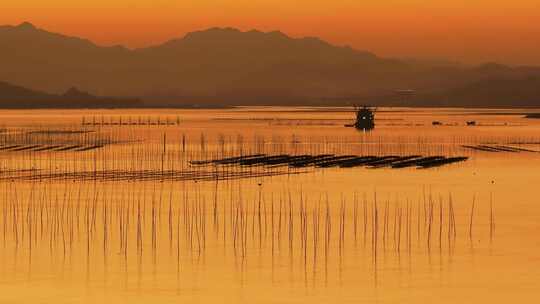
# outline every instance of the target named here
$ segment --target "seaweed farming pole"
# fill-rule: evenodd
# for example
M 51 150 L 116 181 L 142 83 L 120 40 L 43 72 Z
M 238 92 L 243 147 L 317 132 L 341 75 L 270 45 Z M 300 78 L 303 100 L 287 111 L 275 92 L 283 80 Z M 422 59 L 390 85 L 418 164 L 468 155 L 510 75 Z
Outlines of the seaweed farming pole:
M 163 176 L 164 171 L 164 167 L 166 151 L 166 134 L 164 131 L 163 136 L 163 146 L 162 150 L 161 165 L 161 173 Z

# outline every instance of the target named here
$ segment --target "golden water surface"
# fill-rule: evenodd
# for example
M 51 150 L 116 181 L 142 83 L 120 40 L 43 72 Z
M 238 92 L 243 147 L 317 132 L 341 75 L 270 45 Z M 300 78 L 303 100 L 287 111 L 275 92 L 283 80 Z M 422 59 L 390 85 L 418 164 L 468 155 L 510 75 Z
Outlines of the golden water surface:
M 540 297 L 540 208 L 538 204 L 540 157 L 540 145 L 540 120 L 523 118 L 532 110 L 478 109 L 434 109 L 378 108 L 375 130 L 367 133 L 344 127 L 355 114 L 344 108 L 291 108 L 261 107 L 207 110 L 0 110 L 0 148 L 11 146 L 100 146 L 92 150 L 0 150 L 0 303 L 163 303 L 184 301 L 206 303 L 426 303 L 481 303 L 536 302 Z M 259 153 L 271 155 L 290 154 L 469 156 L 468 161 L 430 169 L 402 168 L 313 168 L 213 166 L 193 166 L 190 162 Z M 487 152 L 462 147 L 466 145 L 501 145 L 531 150 L 519 152 Z M 466 121 L 475 121 L 477 126 L 466 126 Z M 433 126 L 432 121 L 440 121 L 442 126 Z

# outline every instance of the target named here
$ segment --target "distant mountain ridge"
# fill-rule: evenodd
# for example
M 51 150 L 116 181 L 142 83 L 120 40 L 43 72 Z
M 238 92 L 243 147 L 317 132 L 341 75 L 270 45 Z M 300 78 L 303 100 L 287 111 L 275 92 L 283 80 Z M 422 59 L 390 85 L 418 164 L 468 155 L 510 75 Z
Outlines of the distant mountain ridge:
M 496 94 L 486 89 L 491 81 L 497 80 L 497 86 L 507 87 L 507 91 L 519 90 L 520 103 L 528 105 L 540 105 L 540 91 L 517 85 L 520 80 L 540 76 L 540 67 L 510 67 L 494 63 L 473 67 L 467 67 L 445 63 L 418 63 L 414 61 L 383 58 L 369 52 L 336 46 L 314 37 L 292 38 L 278 31 L 262 32 L 255 30 L 243 32 L 232 28 L 214 28 L 190 33 L 156 46 L 132 50 L 121 46 L 101 47 L 88 40 L 49 32 L 38 28 L 28 22 L 17 26 L 0 26 L 0 80 L 53 94 L 59 94 L 71 86 L 103 96 L 137 96 L 157 104 L 211 103 L 256 105 L 261 104 L 334 104 L 337 100 L 344 103 L 363 103 L 378 104 L 403 102 L 399 90 L 412 90 L 418 93 L 405 101 L 413 105 L 445 104 L 454 105 L 486 106 Z M 496 103 L 512 105 L 515 99 L 506 98 Z M 461 88 L 466 88 L 460 94 L 455 93 Z M 488 83 L 481 86 L 473 86 L 479 83 Z
M 73 86 L 64 93 L 60 95 L 51 94 L 33 90 L 0 81 L 0 108 L 104 108 L 127 107 L 134 107 L 142 105 L 141 101 L 133 98 L 122 98 L 100 97 L 92 95 L 86 92 L 81 91 Z

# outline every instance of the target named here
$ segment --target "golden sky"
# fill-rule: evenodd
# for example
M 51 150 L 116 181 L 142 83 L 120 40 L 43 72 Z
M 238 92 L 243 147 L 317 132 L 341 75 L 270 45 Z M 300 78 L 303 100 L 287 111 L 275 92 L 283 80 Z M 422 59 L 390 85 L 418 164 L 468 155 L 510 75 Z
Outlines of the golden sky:
M 540 0 L 308 0 L 285 0 L 279 1 L 259 0 L 23 0 L 1 0 L 0 15 L 0 24 L 17 24 L 24 21 L 29 21 L 44 29 L 87 38 L 101 45 L 122 44 L 131 47 L 140 47 L 160 43 L 172 38 L 182 37 L 186 32 L 217 26 L 221 27 L 232 26 L 243 30 L 256 29 L 265 31 L 280 30 L 294 37 L 316 36 L 338 45 L 349 45 L 357 49 L 368 50 L 382 56 L 457 60 L 468 63 L 494 61 L 512 64 L 540 64 Z

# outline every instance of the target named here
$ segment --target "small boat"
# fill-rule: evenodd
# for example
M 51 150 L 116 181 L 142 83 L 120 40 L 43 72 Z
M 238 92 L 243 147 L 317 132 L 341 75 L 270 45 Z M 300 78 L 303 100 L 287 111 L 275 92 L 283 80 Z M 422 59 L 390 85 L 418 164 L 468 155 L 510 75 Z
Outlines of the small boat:
M 375 114 L 374 116 L 375 109 L 367 107 L 368 106 L 363 106 L 361 107 L 355 107 L 356 115 L 356 119 L 355 123 L 351 124 L 345 124 L 345 127 L 354 127 L 359 130 L 369 131 L 375 128 Z

